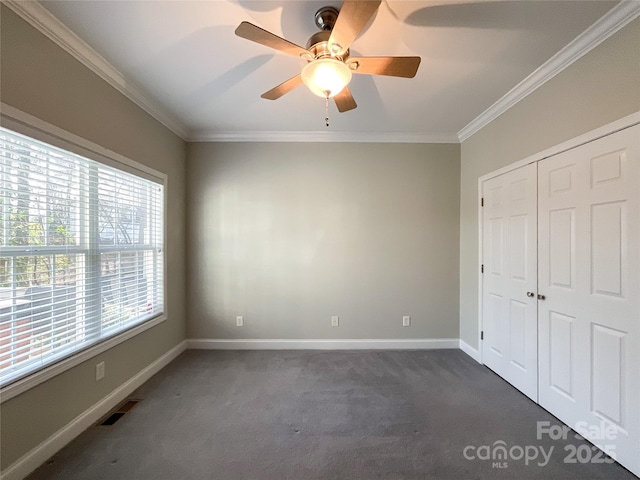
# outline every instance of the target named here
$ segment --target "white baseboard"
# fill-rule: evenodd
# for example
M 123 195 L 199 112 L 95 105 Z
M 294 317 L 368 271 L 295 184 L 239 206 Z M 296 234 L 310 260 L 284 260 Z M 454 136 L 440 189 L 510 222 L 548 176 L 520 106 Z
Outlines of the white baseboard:
M 472 358 L 479 363 L 483 363 L 482 362 L 481 356 L 479 350 L 476 349 L 472 347 L 461 339 L 459 341 L 459 346 L 460 350 L 461 350 Z
M 187 339 L 187 348 L 192 349 L 250 350 L 358 350 L 367 349 L 376 350 L 433 349 L 459 349 L 459 339 L 447 338 L 449 339 L 314 339 L 310 340 L 306 339 Z
M 81 433 L 88 428 L 115 407 L 136 389 L 173 360 L 187 348 L 187 342 L 183 341 L 174 347 L 91 407 L 11 465 L 4 471 L 0 473 L 0 477 L 4 480 L 19 480 L 24 478 L 41 465 L 48 459 Z

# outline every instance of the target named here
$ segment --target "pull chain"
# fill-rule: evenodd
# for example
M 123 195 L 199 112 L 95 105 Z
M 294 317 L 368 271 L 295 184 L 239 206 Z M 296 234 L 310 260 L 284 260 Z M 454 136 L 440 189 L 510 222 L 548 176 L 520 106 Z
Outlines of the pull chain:
M 326 92 L 325 101 L 325 121 L 327 128 L 329 125 L 329 92 Z

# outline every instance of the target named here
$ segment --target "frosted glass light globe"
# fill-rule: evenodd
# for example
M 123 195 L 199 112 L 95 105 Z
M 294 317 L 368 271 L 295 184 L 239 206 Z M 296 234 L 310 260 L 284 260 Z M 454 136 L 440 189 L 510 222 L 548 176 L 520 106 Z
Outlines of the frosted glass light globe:
M 322 58 L 313 61 L 304 66 L 301 74 L 303 83 L 316 95 L 322 97 L 332 97 L 340 93 L 343 89 L 350 81 L 352 77 L 351 71 L 347 65 L 340 61 L 333 58 Z

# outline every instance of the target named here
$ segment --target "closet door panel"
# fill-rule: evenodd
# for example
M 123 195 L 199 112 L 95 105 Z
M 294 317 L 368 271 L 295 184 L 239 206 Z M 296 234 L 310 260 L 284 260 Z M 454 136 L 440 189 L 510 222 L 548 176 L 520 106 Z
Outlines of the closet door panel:
M 531 398 L 537 401 L 537 314 L 535 297 L 528 296 L 527 292 L 535 293 L 537 284 L 536 249 L 537 234 L 536 199 L 537 194 L 536 179 L 536 164 L 532 164 L 483 182 L 484 207 L 483 212 L 483 261 L 484 265 L 483 286 L 483 362 L 489 367 Z
M 539 301 L 539 404 L 579 431 L 591 426 L 591 441 L 616 457 L 636 474 L 640 472 L 640 236 L 640 126 L 635 126 L 538 162 L 538 219 L 539 291 L 545 298 Z M 613 438 L 598 433 L 602 425 L 613 426 L 616 432 Z

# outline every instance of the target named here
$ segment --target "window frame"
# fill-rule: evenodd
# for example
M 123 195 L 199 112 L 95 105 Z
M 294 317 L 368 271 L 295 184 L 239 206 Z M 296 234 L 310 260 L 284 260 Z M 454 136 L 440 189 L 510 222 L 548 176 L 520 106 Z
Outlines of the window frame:
M 148 320 L 108 337 L 52 363 L 0 388 L 0 404 L 84 362 L 104 352 L 165 321 L 168 317 L 169 308 L 167 282 L 167 239 L 168 175 L 96 144 L 4 103 L 0 102 L 0 125 L 15 132 L 100 163 L 143 178 L 152 180 L 163 186 L 163 206 L 162 233 L 164 241 L 161 256 L 163 266 L 162 277 L 163 312 Z

